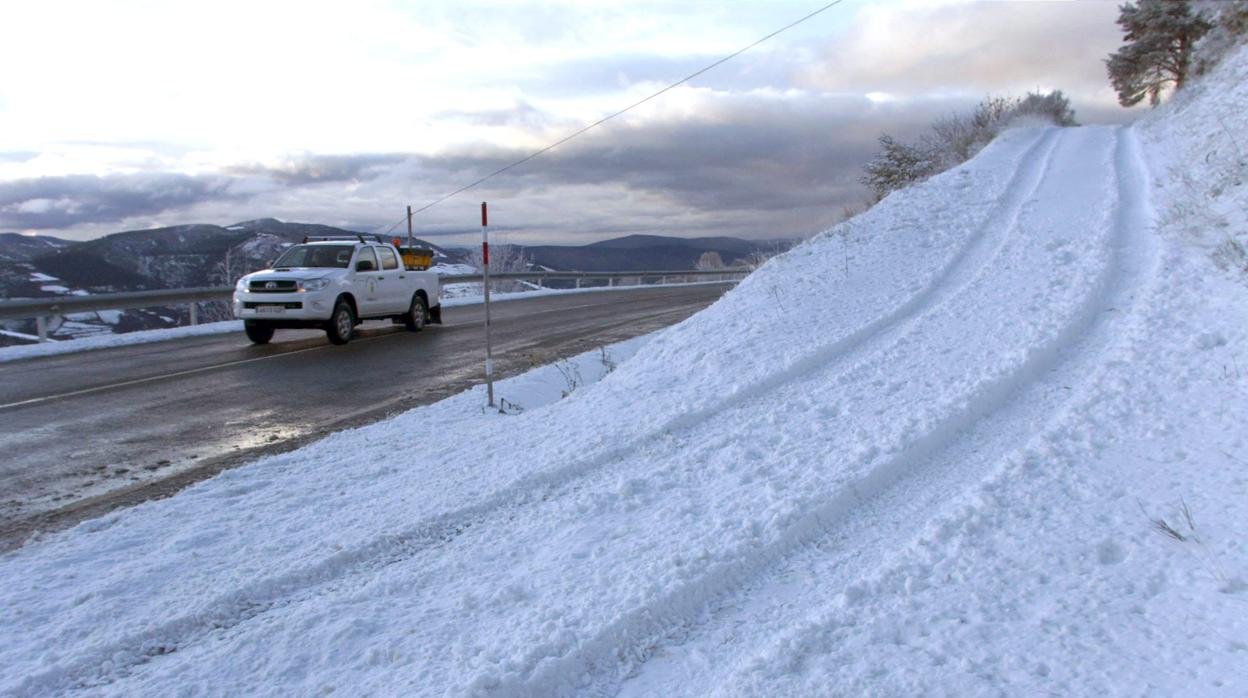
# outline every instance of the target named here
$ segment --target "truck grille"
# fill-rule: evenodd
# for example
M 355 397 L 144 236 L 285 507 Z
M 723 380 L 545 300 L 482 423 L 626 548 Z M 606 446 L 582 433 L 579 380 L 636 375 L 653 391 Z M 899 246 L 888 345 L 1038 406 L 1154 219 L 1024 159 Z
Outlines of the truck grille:
M 249 290 L 253 293 L 290 293 L 297 291 L 297 282 L 293 280 L 254 280 L 249 283 Z

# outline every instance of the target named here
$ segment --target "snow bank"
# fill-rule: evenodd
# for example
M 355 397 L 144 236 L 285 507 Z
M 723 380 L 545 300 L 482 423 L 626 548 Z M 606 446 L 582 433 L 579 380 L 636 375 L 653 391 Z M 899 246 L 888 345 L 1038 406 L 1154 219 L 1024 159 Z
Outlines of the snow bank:
M 19 345 L 0 348 L 0 363 L 24 359 L 156 342 L 227 333 L 242 332 L 242 321 L 225 321 L 174 328 L 147 330 L 117 334 L 108 333 L 42 344 Z
M 708 309 L 659 334 L 600 381 L 555 400 L 563 372 L 543 397 L 516 414 L 481 414 L 479 391 L 229 472 L 171 497 L 91 521 L 0 558 L 0 692 L 18 693 L 169 694 L 586 695 L 1243 694 L 1246 649 L 1248 445 L 1245 441 L 1248 304 L 1239 276 L 1217 273 L 1205 249 L 1165 222 L 1191 195 L 1170 173 L 1180 163 L 1204 182 L 1199 149 L 1220 120 L 1244 133 L 1243 51 L 1210 77 L 1223 87 L 1161 112 L 1142 129 L 1020 129 L 1006 133 L 975 158 L 770 261 Z M 1221 188 L 1215 204 L 1244 208 L 1243 186 Z

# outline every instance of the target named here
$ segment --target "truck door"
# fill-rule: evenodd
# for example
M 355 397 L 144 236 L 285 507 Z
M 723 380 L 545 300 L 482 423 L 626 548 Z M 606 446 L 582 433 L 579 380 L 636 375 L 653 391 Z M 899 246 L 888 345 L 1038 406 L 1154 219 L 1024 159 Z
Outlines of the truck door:
M 377 315 L 383 313 L 379 293 L 380 277 L 384 275 L 378 267 L 377 257 L 371 246 L 361 246 L 356 255 L 353 270 L 353 288 L 360 316 L 364 317 Z M 368 268 L 364 271 L 360 268 L 363 263 Z
M 379 259 L 382 273 L 379 277 L 378 286 L 383 312 L 398 314 L 407 310 L 410 299 L 407 292 L 408 288 L 405 270 L 400 266 L 398 258 L 393 248 L 378 245 L 375 249 Z

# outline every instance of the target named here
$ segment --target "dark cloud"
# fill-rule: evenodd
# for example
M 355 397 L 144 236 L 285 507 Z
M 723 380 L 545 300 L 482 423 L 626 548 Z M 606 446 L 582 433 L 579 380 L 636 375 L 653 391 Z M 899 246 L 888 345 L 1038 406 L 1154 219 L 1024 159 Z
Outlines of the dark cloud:
M 232 191 L 231 179 L 218 176 L 198 177 L 181 174 L 156 173 L 105 176 L 79 175 L 39 178 L 0 182 L 0 226 L 24 229 L 59 229 L 86 223 L 111 223 L 135 216 L 150 215 L 183 208 L 204 201 L 242 198 Z
M 368 181 L 382 175 L 388 168 L 411 157 L 403 154 L 384 154 L 332 155 L 311 155 L 290 159 L 275 166 L 253 164 L 236 166 L 228 169 L 227 174 L 239 176 L 261 176 L 285 185 L 299 186 L 324 183 Z
M 722 212 L 765 211 L 846 204 L 865 195 L 857 180 L 860 168 L 875 152 L 875 140 L 884 129 L 908 136 L 942 110 L 953 110 L 962 103 L 938 102 L 892 106 L 874 104 L 864 98 L 834 97 L 807 94 L 794 96 L 750 96 L 712 97 L 689 117 L 609 125 L 492 180 L 491 189 L 520 196 L 556 187 L 617 185 L 633 191 L 662 196 L 670 207 Z M 451 181 L 481 176 L 523 157 L 523 151 L 475 149 L 419 160 L 426 178 Z

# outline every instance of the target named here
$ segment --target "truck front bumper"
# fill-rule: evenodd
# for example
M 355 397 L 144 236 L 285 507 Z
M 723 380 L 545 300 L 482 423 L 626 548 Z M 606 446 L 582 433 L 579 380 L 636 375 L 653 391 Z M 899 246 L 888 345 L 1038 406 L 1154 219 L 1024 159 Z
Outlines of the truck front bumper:
M 301 326 L 316 325 L 327 321 L 333 313 L 333 298 L 321 293 L 267 293 L 235 292 L 232 305 L 233 314 L 236 318 L 245 320 L 270 322 L 278 326 Z

